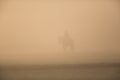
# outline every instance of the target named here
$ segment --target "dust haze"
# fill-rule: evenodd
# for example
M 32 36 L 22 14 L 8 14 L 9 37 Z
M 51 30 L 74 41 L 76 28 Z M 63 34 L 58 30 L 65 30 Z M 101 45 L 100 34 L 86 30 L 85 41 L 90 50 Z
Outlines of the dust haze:
M 71 1 L 65 0 L 50 0 L 52 1 L 44 0 L 46 1 L 40 0 L 1 0 L 0 3 L 0 64 L 72 64 L 89 63 L 112 62 L 120 62 L 120 2 L 117 0 L 74 0 L 76 1 L 69 0 Z

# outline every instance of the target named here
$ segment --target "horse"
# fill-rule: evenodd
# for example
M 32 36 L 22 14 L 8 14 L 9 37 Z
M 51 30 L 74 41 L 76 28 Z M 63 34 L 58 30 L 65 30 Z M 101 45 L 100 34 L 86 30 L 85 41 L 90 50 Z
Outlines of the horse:
M 74 50 L 74 43 L 73 39 L 69 36 L 68 32 L 65 32 L 64 35 L 59 38 L 59 43 L 61 44 L 64 51 L 67 51 L 68 49 L 73 52 Z

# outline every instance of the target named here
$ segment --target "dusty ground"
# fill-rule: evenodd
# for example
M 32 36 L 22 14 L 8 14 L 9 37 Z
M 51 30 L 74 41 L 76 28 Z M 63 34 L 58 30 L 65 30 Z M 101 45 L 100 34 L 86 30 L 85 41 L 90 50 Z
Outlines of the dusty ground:
M 2 69 L 1 70 L 0 75 L 1 73 L 1 78 L 0 80 L 120 80 L 120 65 L 99 65 L 95 66 L 91 65 L 71 65 L 69 66 L 47 66 L 43 67 L 39 66 L 23 67 L 10 67 Z

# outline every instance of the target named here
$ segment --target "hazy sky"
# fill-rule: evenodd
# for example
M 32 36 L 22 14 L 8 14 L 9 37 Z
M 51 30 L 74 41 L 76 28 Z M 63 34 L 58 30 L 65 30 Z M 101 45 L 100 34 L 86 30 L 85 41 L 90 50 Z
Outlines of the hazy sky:
M 61 64 L 68 63 L 79 63 L 100 62 L 112 62 L 110 61 L 116 62 L 116 61 L 120 62 L 120 10 L 120 2 L 116 0 L 80 0 L 82 1 L 74 0 L 76 1 L 70 0 L 44 0 L 46 1 L 40 0 L 1 0 L 0 5 L 0 63 L 7 64 L 56 64 L 63 63 Z M 75 48 L 73 53 L 69 50 L 65 52 L 59 42 L 59 37 L 63 36 L 66 29 L 74 42 Z

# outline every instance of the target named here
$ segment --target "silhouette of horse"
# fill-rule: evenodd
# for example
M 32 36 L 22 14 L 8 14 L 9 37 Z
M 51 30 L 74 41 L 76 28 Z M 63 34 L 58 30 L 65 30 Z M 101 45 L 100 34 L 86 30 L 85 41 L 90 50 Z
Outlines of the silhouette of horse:
M 69 49 L 69 50 L 73 52 L 74 50 L 74 42 L 70 36 L 69 35 L 67 31 L 63 33 L 65 34 L 59 38 L 59 42 L 62 46 L 62 47 L 64 50 L 65 51 Z

